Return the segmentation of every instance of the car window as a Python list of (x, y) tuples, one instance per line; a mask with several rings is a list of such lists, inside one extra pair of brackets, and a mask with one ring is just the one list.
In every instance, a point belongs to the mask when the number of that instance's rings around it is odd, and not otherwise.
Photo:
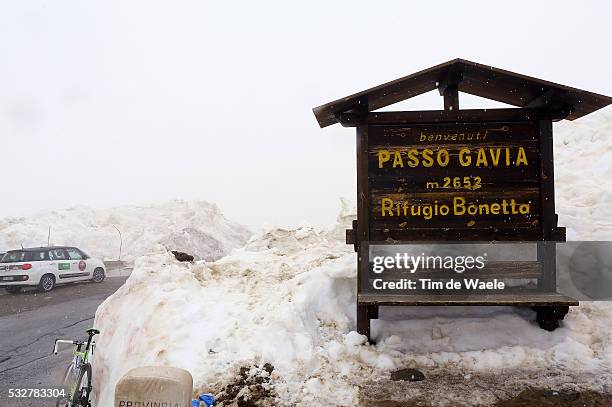
[(30, 261), (30, 253), (25, 251), (13, 251), (15, 252), (10, 252), (6, 253), (2, 259), (3, 264), (4, 263), (8, 263), (21, 262)]
[(78, 249), (73, 248), (69, 248), (65, 251), (67, 251), (68, 255), (71, 260), (82, 260), (83, 258), (83, 257), (81, 253)]
[(40, 250), (42, 251), (38, 251), (32, 252), (30, 253), (31, 261), (44, 261), (48, 260), (47, 251), (44, 251)]
[(49, 259), (52, 260), (67, 260), (67, 256), (65, 251), (63, 250), (65, 249), (51, 249), (53, 250), (49, 250)]

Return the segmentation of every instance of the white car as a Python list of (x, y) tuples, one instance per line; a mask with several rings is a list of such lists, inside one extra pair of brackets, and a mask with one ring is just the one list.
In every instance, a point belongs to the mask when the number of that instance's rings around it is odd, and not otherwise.
[(0, 260), (0, 287), (4, 287), (9, 293), (19, 293), (23, 287), (36, 287), (42, 292), (47, 292), (51, 290), (58, 284), (85, 281), (89, 280), (99, 283), (105, 279), (106, 267), (102, 261), (89, 256), (77, 248), (64, 246), (30, 248), (7, 251)]

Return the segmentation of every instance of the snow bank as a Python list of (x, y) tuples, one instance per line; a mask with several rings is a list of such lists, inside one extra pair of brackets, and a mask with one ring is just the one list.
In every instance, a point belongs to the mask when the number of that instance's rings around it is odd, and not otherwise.
[(559, 122), (555, 128), (555, 167), (556, 207), (559, 214), (559, 224), (567, 227), (567, 240), (612, 240), (612, 109), (609, 108), (573, 122)]
[[(389, 358), (382, 354), (380, 361), (366, 349), (359, 346), (364, 340), (358, 335), (343, 335), (352, 329), (354, 308), (355, 256), (350, 249), (337, 238), (350, 222), (351, 217), (342, 217), (338, 227), (326, 230), (303, 227), (295, 230), (273, 229), (250, 241), (245, 247), (214, 263), (199, 262), (193, 265), (176, 262), (171, 256), (162, 254), (138, 259), (128, 282), (98, 308), (95, 325), (108, 334), (100, 336), (95, 364), (98, 387), (103, 389), (98, 400), (99, 406), (111, 406), (115, 382), (129, 369), (144, 364), (166, 364), (185, 368), (191, 372), (198, 388), (219, 390), (232, 379), (239, 367), (270, 361), (275, 368), (273, 375), (275, 390), (285, 400), (293, 402), (315, 397), (316, 392), (327, 394), (333, 404), (340, 399), (352, 399), (352, 389), (345, 383), (353, 368), (361, 364), (359, 354), (363, 352), (371, 363), (387, 366)], [(329, 369), (332, 358), (339, 376), (318, 382), (318, 369)]]
[[(98, 308), (95, 325), (102, 330), (95, 362), (96, 395), (99, 407), (111, 407), (115, 382), (130, 368), (142, 365), (159, 364), (185, 368), (193, 374), (197, 391), (218, 393), (235, 380), (240, 367), (260, 369), (265, 362), (274, 365), (270, 380), (274, 397), (268, 405), (316, 405), (335, 406), (356, 405), (357, 385), (386, 376), (390, 370), (401, 367), (451, 367), (488, 372), (515, 368), (527, 370), (588, 372), (599, 376), (598, 385), (612, 386), (609, 367), (612, 362), (612, 306), (607, 303), (584, 303), (570, 311), (562, 328), (552, 332), (542, 331), (535, 322), (532, 310), (503, 307), (427, 308), (382, 308), (379, 320), (371, 322), (377, 346), (364, 345), (365, 338), (354, 332), (355, 319), (356, 257), (351, 248), (343, 243), (343, 233), (354, 217), (345, 207), (336, 225), (326, 230), (303, 227), (291, 230), (273, 229), (254, 238), (243, 248), (213, 263), (182, 264), (163, 254), (141, 258), (125, 285)], [(574, 239), (612, 239), (610, 208), (612, 154), (609, 141), (611, 115), (605, 114), (592, 124), (564, 124), (557, 139), (557, 205), (561, 224), (570, 227), (569, 236)], [(597, 178), (587, 179), (589, 173)]]
[(127, 206), (100, 210), (81, 207), (61, 210), (46, 211), (30, 217), (0, 219), (0, 251), (25, 247), (46, 246), (50, 226), (50, 244), (77, 246), (91, 255), (109, 260), (116, 260), (119, 254), (120, 240), (116, 227), (121, 231), (123, 239), (122, 260), (130, 261), (141, 256), (157, 252), (164, 252), (169, 249), (183, 251), (194, 255), (199, 259), (213, 260), (221, 257), (232, 249), (243, 245), (250, 236), (250, 232), (244, 227), (226, 219), (216, 205), (201, 201), (192, 202), (174, 201), (163, 204), (144, 206)]

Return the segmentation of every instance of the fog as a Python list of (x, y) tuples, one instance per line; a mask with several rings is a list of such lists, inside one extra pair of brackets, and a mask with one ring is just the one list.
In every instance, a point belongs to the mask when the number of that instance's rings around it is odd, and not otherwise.
[[(315, 106), (448, 60), (459, 57), (612, 96), (609, 16), (612, 8), (608, 2), (447, 2), (340, 2), (318, 1), (291, 2), (121, 1), (4, 1), (0, 2), (0, 149), (2, 172), (0, 217), (25, 215), (45, 209), (78, 206), (109, 207), (118, 205), (154, 203), (174, 199), (202, 199), (217, 203), (229, 218), (251, 225), (269, 224), (328, 223), (337, 216), (341, 195), (355, 200), (355, 130), (337, 125), (320, 130), (311, 110)], [(438, 109), (443, 105), (439, 94), (431, 93), (402, 104), (405, 109)], [(461, 94), (461, 108), (491, 107), (500, 105)]]

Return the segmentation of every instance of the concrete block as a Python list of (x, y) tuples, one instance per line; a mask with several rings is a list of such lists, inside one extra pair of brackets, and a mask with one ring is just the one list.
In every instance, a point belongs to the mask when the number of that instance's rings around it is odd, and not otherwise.
[(120, 379), (115, 388), (115, 407), (190, 407), (193, 391), (193, 379), (190, 373), (183, 369), (173, 367), (149, 366), (144, 366), (130, 370)]

